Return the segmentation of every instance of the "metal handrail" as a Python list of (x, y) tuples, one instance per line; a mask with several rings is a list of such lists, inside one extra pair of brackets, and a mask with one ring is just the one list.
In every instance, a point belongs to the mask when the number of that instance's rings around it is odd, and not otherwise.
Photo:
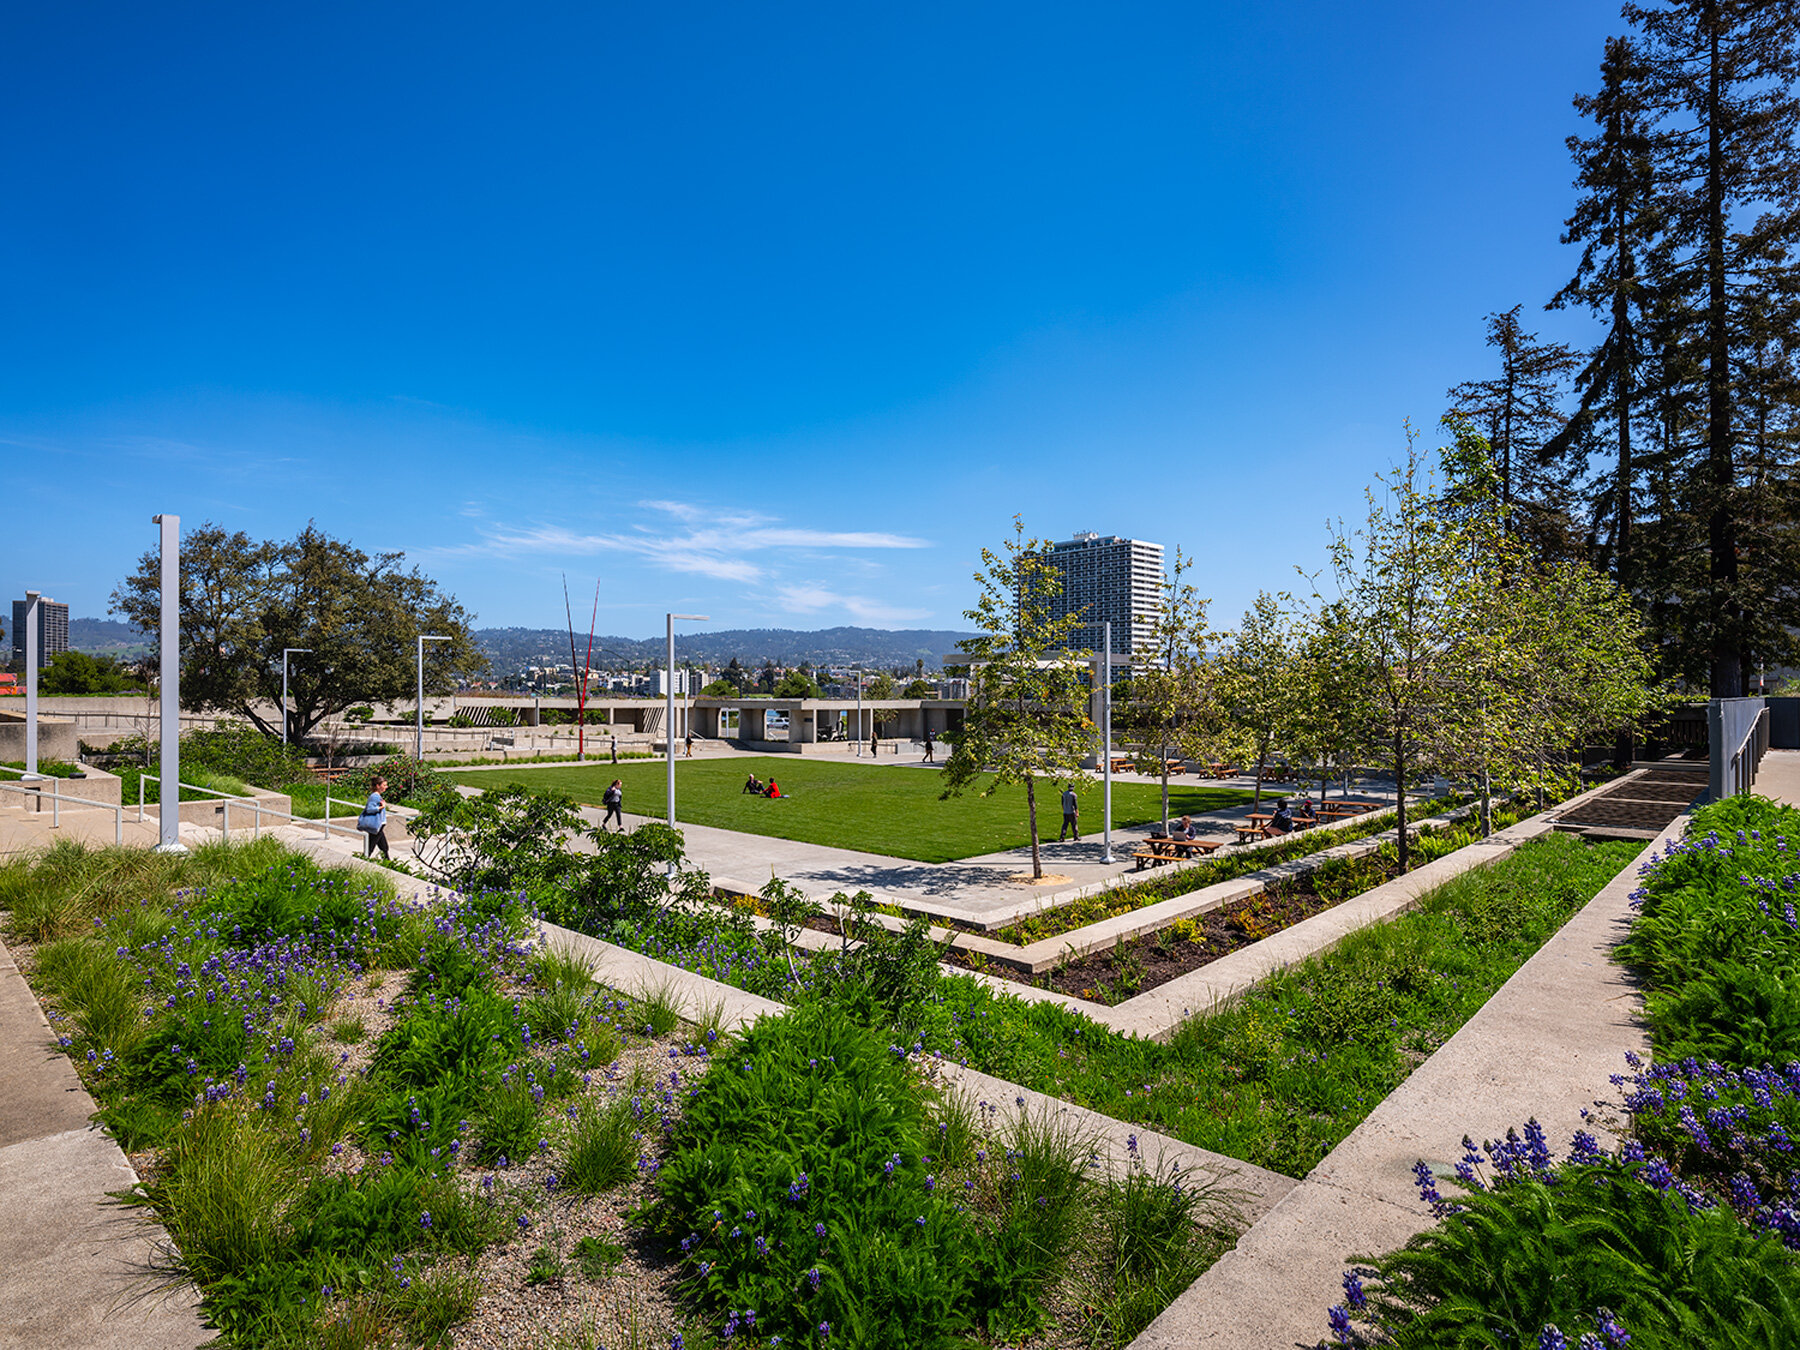
[[(299, 816), (290, 810), (286, 811), (265, 804), (253, 797), (241, 796), (178, 781), (178, 789), (187, 789), (222, 798), (222, 837), (229, 839), (229, 812), (233, 803), (253, 811), (253, 837), (260, 837), (261, 818), (265, 814), (299, 825), (320, 826), (327, 838), (337, 827), (353, 837), (357, 832), (354, 828), (333, 826), (330, 815), (330, 807), (335, 800), (326, 795), (326, 814), (323, 821)], [(143, 774), (139, 779), (139, 821), (143, 820), (145, 807), (144, 780), (162, 781), (158, 775)], [(339, 805), (357, 805), (340, 799), (335, 799)]]
[[(52, 828), (60, 828), (60, 805), (65, 799), (86, 808), (103, 809), (112, 809), (115, 815), (115, 845), (122, 845), (122, 825), (123, 807), (86, 798), (72, 796), (34, 785), (29, 787), (22, 783), (10, 783), (0, 782), (0, 791), (12, 791), (31, 795), (40, 801), (46, 795), (53, 799)], [(31, 782), (38, 784), (60, 781), (49, 777), (41, 777)]]

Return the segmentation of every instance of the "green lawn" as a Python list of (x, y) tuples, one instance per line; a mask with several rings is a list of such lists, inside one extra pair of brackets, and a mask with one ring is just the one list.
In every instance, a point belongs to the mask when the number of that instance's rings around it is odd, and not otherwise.
[[(942, 777), (932, 770), (781, 757), (733, 757), (729, 759), (677, 760), (677, 820), (926, 862), (944, 862), (1026, 845), (1029, 840), (1024, 788), (1006, 787), (985, 799), (972, 792), (941, 802)], [(661, 816), (665, 800), (665, 764), (640, 762), (631, 764), (445, 773), (446, 778), (480, 788), (516, 783), (562, 791), (595, 806), (614, 777), (622, 779), (627, 813)], [(1114, 783), (1114, 826), (1160, 820), (1160, 789), (1154, 785)], [(1250, 800), (1250, 792), (1170, 784), (1171, 814), (1197, 813)], [(1039, 785), (1039, 836), (1054, 840), (1061, 823), (1058, 786)], [(1081, 822), (1084, 838), (1097, 839), (1101, 831), (1101, 790), (1096, 783), (1082, 798)], [(740, 791), (752, 771), (766, 782), (772, 773), (786, 795), (777, 801), (755, 798)]]

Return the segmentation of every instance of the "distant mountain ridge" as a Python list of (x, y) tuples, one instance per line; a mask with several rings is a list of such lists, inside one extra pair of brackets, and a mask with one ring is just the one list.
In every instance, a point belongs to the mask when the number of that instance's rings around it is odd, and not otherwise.
[(128, 623), (112, 620), (72, 617), (69, 622), (69, 641), (72, 648), (92, 655), (135, 656), (151, 652), (156, 639)]
[[(676, 633), (677, 660), (722, 667), (735, 656), (744, 666), (760, 666), (765, 659), (785, 666), (807, 661), (815, 665), (854, 664), (911, 666), (922, 659), (928, 669), (937, 669), (944, 654), (952, 652), (973, 632), (949, 630), (888, 630), (854, 627), (837, 627), (820, 630), (764, 629), (704, 630)], [(568, 664), (569, 640), (567, 629), (488, 628), (476, 630), (475, 638), (492, 663), (495, 675), (510, 674), (532, 665)], [(664, 638), (634, 639), (597, 633), (593, 640), (596, 667), (651, 663), (660, 664), (665, 654)], [(586, 660), (586, 633), (576, 633), (576, 660)]]
[[(974, 634), (967, 631), (914, 629), (892, 630), (844, 626), (819, 630), (767, 629), (702, 630), (676, 634), (677, 659), (721, 668), (735, 656), (744, 666), (760, 666), (765, 659), (787, 667), (805, 661), (816, 665), (860, 664), (909, 667), (922, 659), (927, 669), (938, 669), (942, 657)], [(474, 636), (498, 675), (512, 674), (534, 665), (566, 664), (570, 658), (568, 630), (502, 627), (477, 629)], [(155, 639), (128, 623), (106, 619), (70, 618), (70, 643), (73, 648), (95, 655), (136, 656), (153, 651)], [(596, 667), (661, 663), (666, 645), (661, 637), (639, 639), (597, 634), (593, 639)], [(587, 636), (576, 634), (576, 660), (586, 659)]]

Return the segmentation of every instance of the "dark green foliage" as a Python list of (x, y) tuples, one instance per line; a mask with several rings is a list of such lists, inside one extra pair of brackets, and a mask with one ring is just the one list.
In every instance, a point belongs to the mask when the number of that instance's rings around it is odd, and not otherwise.
[(1800, 812), (1754, 797), (1738, 797), (1703, 808), (1696, 814), (1687, 839), (1655, 864), (1642, 889), (1640, 911), (1620, 956), (1647, 984), (1646, 1007), (1659, 1058), (1699, 1057), (1738, 1067), (1800, 1058), (1800, 928), (1795, 923), (1796, 877), (1800, 875)]
[(754, 1308), (759, 1332), (782, 1335), (785, 1345), (816, 1346), (827, 1323), (832, 1346), (947, 1346), (959, 1343), (985, 1310), (1034, 1293), (1026, 1270), (999, 1270), (971, 1220), (936, 1186), (936, 1165), (925, 1156), (926, 1117), (902, 1059), (878, 1038), (822, 1008), (762, 1021), (746, 1033), (742, 1046), (712, 1072), (690, 1103), (658, 1182), (651, 1222), (682, 1245), (697, 1299), (719, 1315)]
[(257, 786), (274, 789), (317, 781), (307, 768), (305, 753), (296, 745), (286, 744), (246, 723), (226, 721), (214, 729), (194, 729), (183, 733), (181, 740), (181, 760), (184, 770), (191, 765), (240, 779)]
[(77, 650), (70, 649), (56, 653), (39, 675), (39, 691), (46, 696), (112, 694), (138, 691), (146, 688), (142, 678), (123, 669), (116, 658), (109, 656), (96, 656)]
[(1800, 1271), (1776, 1237), (1751, 1233), (1727, 1207), (1695, 1211), (1673, 1191), (1658, 1189), (1641, 1179), (1646, 1165), (1603, 1158), (1457, 1196), (1456, 1211), (1398, 1252), (1373, 1263), (1380, 1280), (1369, 1296), (1371, 1316), (1389, 1329), (1395, 1346), (1437, 1350), (1495, 1350), (1534, 1345), (1545, 1325), (1559, 1326), (1572, 1346), (1603, 1310), (1629, 1333), (1631, 1350), (1682, 1350), (1701, 1346), (1723, 1350), (1782, 1350), (1800, 1345)]
[(575, 1245), (572, 1253), (584, 1278), (596, 1281), (608, 1278), (622, 1262), (625, 1254), (624, 1247), (616, 1242), (589, 1236), (580, 1239)]

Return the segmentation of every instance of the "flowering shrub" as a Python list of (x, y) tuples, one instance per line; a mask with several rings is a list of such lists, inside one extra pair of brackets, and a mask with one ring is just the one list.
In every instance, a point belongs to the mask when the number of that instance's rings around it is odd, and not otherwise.
[(1665, 1350), (1701, 1346), (1727, 1350), (1787, 1350), (1800, 1344), (1800, 1268), (1777, 1234), (1744, 1223), (1747, 1212), (1679, 1179), (1670, 1167), (1634, 1141), (1606, 1153), (1587, 1132), (1576, 1133), (1567, 1157), (1557, 1161), (1536, 1122), (1478, 1150), (1467, 1138), (1452, 1198), (1446, 1198), (1426, 1163), (1415, 1168), (1421, 1197), (1440, 1215), (1440, 1223), (1397, 1252), (1345, 1273), (1343, 1302), (1329, 1310), (1330, 1331), (1339, 1345), (1388, 1344), (1404, 1347), (1577, 1347), (1581, 1350)]
[(1694, 1057), (1740, 1067), (1800, 1057), (1800, 855), (1800, 811), (1743, 795), (1697, 811), (1686, 840), (1672, 844), (1646, 869), (1645, 884), (1633, 897), (1639, 911), (1620, 957), (1647, 982), (1646, 1007), (1658, 1055), (1667, 1060)]

